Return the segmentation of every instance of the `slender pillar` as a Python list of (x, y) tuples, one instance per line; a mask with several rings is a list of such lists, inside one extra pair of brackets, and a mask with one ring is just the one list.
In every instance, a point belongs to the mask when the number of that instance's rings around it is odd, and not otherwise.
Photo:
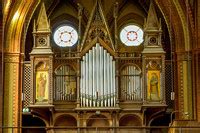
[[(117, 54), (118, 50), (118, 29), (117, 31), (118, 27), (117, 25), (118, 11), (118, 2), (116, 2), (115, 5), (113, 14), (115, 21), (115, 51), (116, 49), (115, 53), (116, 51), (116, 56), (118, 56), (118, 52)], [(119, 89), (118, 85), (119, 81), (119, 75), (118, 64), (118, 60), (116, 60), (115, 63), (115, 69), (116, 67), (115, 76), (116, 74), (115, 81), (116, 81), (115, 84), (115, 89), (114, 87), (116, 94), (116, 106), (118, 106), (119, 102), (118, 104), (119, 100)]]
[(190, 53), (187, 52), (183, 53), (178, 53), (177, 56), (177, 89), (175, 89), (178, 91), (174, 93), (178, 94), (180, 95), (176, 95), (178, 100), (174, 102), (178, 103), (175, 105), (179, 105), (175, 108), (180, 112), (176, 114), (178, 114), (178, 118), (182, 120), (186, 120), (193, 119), (193, 94), (191, 78), (192, 79), (191, 61), (191, 57)]
[[(198, 35), (196, 39), (197, 40), (196, 43), (197, 44), (196, 49), (197, 49), (195, 55), (194, 64), (193, 71), (194, 69), (194, 74), (196, 74), (195, 81), (196, 82), (195, 85), (197, 92), (197, 101), (196, 99), (197, 103), (196, 103), (197, 109), (197, 119), (199, 123), (200, 121), (200, 106), (197, 106), (198, 105), (200, 105), (200, 96), (199, 98), (200, 92), (200, 32), (196, 32), (199, 33), (196, 35)], [(196, 31), (200, 31), (200, 16), (199, 18), (200, 14), (200, 1), (195, 1), (197, 6), (196, 7), (196, 14), (195, 16), (197, 17), (197, 21), (196, 28), (194, 28), (198, 30)]]
[[(22, 92), (20, 83), (22, 78), (20, 76), (21, 71), (20, 58), (21, 58), (19, 54), (9, 53), (5, 53), (4, 60), (4, 64), (5, 68), (4, 73), (4, 103), (3, 122), (3, 126), (7, 127), (18, 126), (18, 121), (20, 117), (20, 113), (17, 112), (21, 112), (21, 107), (20, 109), (21, 102), (20, 95), (21, 97), (21, 92)], [(12, 131), (17, 132), (17, 129), (10, 129), (12, 128), (3, 130), (3, 132), (7, 133), (11, 133)]]
[(193, 66), (193, 71), (194, 75), (193, 78), (197, 80), (192, 80), (194, 81), (193, 84), (194, 87), (192, 88), (195, 88), (197, 95), (196, 99), (194, 100), (196, 100), (196, 104), (195, 103), (196, 107), (197, 107), (196, 113), (193, 114), (196, 114), (196, 119), (197, 117), (198, 122), (200, 122), (200, 106), (197, 106), (198, 105), (200, 105), (200, 96), (199, 98), (200, 92), (200, 68), (199, 70), (200, 66), (200, 50), (198, 51), (196, 51), (193, 56), (193, 61), (194, 59)]
[[(81, 4), (78, 3), (78, 12), (79, 26), (78, 30), (79, 34), (78, 35), (78, 41), (77, 52), (77, 56), (80, 57), (80, 49), (81, 45), (80, 47), (81, 43), (81, 34), (82, 36), (81, 31), (82, 16), (82, 14), (83, 8)], [(78, 59), (77, 62), (77, 107), (80, 107), (80, 89), (82, 89), (80, 86), (80, 74), (83, 72), (80, 72), (80, 59)]]

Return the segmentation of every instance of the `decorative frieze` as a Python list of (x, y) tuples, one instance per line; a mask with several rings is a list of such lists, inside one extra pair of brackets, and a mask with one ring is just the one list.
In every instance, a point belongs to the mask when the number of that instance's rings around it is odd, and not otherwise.
[(20, 58), (19, 54), (5, 54), (4, 58), (4, 62), (7, 63), (19, 63), (20, 62)]

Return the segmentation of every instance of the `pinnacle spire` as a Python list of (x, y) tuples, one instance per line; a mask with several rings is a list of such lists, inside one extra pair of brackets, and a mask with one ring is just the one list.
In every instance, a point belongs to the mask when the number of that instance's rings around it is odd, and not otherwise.
[[(85, 44), (86, 43), (90, 42), (95, 38), (99, 38), (107, 42), (106, 44), (112, 49), (114, 49), (114, 46), (111, 37), (107, 22), (102, 8), (101, 1), (102, 0), (96, 0), (95, 4), (90, 16), (86, 29), (83, 40), (82, 39), (81, 48), (82, 50)], [(94, 34), (91, 34), (92, 33)]]
[(148, 30), (159, 30), (160, 26), (160, 24), (157, 17), (157, 12), (156, 14), (155, 8), (152, 2), (151, 1), (149, 9), (148, 14), (147, 20), (145, 24), (145, 29)]
[(36, 25), (36, 30), (39, 31), (50, 31), (50, 28), (47, 15), (46, 12), (45, 6), (43, 2), (42, 4), (39, 12), (39, 14)]

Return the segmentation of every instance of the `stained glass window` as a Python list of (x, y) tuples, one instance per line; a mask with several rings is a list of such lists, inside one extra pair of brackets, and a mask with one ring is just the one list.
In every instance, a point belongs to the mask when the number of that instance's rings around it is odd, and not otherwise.
[(58, 46), (63, 47), (69, 47), (74, 45), (74, 43), (75, 45), (78, 39), (78, 34), (76, 30), (72, 26), (66, 25), (62, 25), (64, 26), (59, 26), (61, 27), (57, 28), (53, 36), (54, 41)]
[(129, 26), (125, 26), (120, 32), (120, 38), (121, 42), (128, 46), (139, 46), (143, 41), (143, 30), (139, 27), (135, 25), (127, 25)]

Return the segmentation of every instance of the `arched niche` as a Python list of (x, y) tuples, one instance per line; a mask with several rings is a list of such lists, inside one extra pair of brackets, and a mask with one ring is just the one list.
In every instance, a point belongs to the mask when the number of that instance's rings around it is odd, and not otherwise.
[(55, 121), (54, 127), (55, 126), (75, 126), (73, 127), (77, 126), (77, 121), (73, 116), (69, 115), (62, 115), (58, 117)]
[(47, 62), (39, 61), (35, 67), (35, 74), (34, 78), (35, 82), (35, 96), (36, 102), (47, 102), (49, 98), (49, 95), (48, 94), (50, 86), (49, 85), (49, 64)]
[[(152, 119), (149, 124), (149, 125), (154, 127), (157, 126), (169, 126), (170, 122), (170, 114), (166, 114), (164, 115), (160, 115), (156, 116), (153, 118)], [(150, 128), (150, 133), (159, 133), (157, 132), (162, 133), (168, 132), (168, 129), (166, 128), (152, 128), (151, 130)]]
[[(138, 116), (130, 114), (129, 114), (127, 115), (126, 115), (120, 118), (122, 119), (119, 120), (120, 132), (120, 133), (124, 133), (131, 132), (129, 133), (133, 132), (136, 133), (140, 133), (144, 132), (143, 129), (139, 129), (139, 127), (143, 126), (142, 125), (142, 122), (140, 118)], [(132, 128), (127, 128), (127, 127), (131, 127)], [(138, 128), (136, 128), (137, 126)]]
[(108, 127), (110, 125), (107, 117), (103, 115), (94, 115), (90, 117), (87, 122), (87, 126), (90, 127)]
[[(22, 127), (26, 127), (24, 128), (22, 128), (22, 132), (25, 133), (46, 133), (45, 126), (46, 128), (46, 126), (45, 122), (41, 119), (37, 117), (33, 117), (32, 115), (23, 115), (22, 120)], [(39, 127), (37, 128), (27, 128), (29, 127)]]
[(122, 117), (119, 121), (119, 125), (122, 126), (142, 126), (142, 122), (140, 118), (139, 117), (135, 115), (129, 114), (130, 115), (126, 115)]
[(142, 99), (142, 84), (141, 69), (135, 64), (129, 63), (131, 64), (127, 64), (121, 68), (120, 73), (120, 85), (121, 93), (120, 91), (121, 97), (119, 97), (123, 100), (128, 101), (141, 101)]
[(77, 125), (77, 121), (73, 116), (69, 115), (62, 115), (58, 117), (55, 121), (54, 128), (55, 126), (54, 132), (57, 133), (65, 133), (67, 132), (72, 133), (76, 133), (77, 131), (77, 129), (73, 127), (76, 127)]
[(67, 64), (63, 64), (59, 66), (58, 66), (55, 71), (54, 80), (54, 101), (58, 101), (62, 100), (69, 101), (74, 101), (76, 98), (76, 90), (77, 86), (76, 79), (76, 72), (73, 67)]

